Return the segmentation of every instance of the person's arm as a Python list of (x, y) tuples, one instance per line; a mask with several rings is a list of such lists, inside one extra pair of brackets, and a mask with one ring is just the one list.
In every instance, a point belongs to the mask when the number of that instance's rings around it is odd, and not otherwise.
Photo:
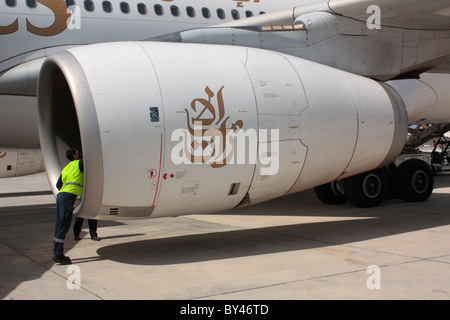
[(80, 172), (84, 172), (84, 167), (83, 160), (82, 158), (79, 162), (79, 166)]
[(57, 189), (59, 190), (61, 189), (63, 185), (62, 181), (62, 177), (61, 174), (56, 184)]

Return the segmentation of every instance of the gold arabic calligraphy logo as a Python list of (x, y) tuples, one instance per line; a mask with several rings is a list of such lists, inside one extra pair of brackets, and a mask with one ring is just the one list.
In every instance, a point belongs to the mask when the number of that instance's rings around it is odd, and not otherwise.
[[(251, 2), (251, 0), (232, 0), (236, 2), (237, 2), (237, 7), (244, 7), (243, 3), (246, 2)], [(261, 1), (259, 0), (253, 0), (254, 3), (258, 3)]]
[[(208, 86), (204, 89), (207, 95), (207, 99), (199, 98), (193, 100), (190, 106), (190, 110), (186, 109), (188, 130), (191, 136), (187, 138), (187, 131), (185, 134), (185, 153), (191, 163), (207, 163), (214, 168), (219, 168), (224, 166), (232, 160), (234, 152), (234, 141), (235, 137), (232, 135), (243, 129), (243, 120), (238, 120), (233, 123), (229, 122), (230, 116), (225, 117), (225, 109), (223, 93), (224, 86), (222, 86), (216, 95)], [(215, 96), (216, 106), (213, 105), (212, 101)], [(191, 141), (193, 136), (193, 142), (189, 145), (187, 143)], [(230, 123), (230, 127), (226, 126)]]

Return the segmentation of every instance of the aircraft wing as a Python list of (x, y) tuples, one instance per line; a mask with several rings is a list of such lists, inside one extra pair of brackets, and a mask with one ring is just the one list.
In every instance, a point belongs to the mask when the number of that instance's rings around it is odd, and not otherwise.
[[(448, 37), (450, 26), (450, 2), (447, 0), (422, 1), (418, 0), (329, 0), (328, 5), (331, 11), (336, 14), (360, 21), (367, 21), (368, 14), (372, 13), (370, 6), (375, 5), (379, 8), (381, 26), (405, 29), (406, 30), (423, 30), (423, 34), (430, 34), (434, 31), (440, 35), (444, 35), (443, 40)], [(432, 73), (450, 74), (450, 51), (442, 51), (440, 58), (435, 60), (435, 66), (426, 71)]]
[[(157, 41), (164, 41), (234, 45), (261, 48), (281, 52), (350, 72), (383, 81), (399, 78), (415, 78), (422, 73), (450, 62), (450, 3), (446, 0), (424, 1), (412, 0), (330, 0), (296, 7), (273, 13), (230, 22), (210, 27), (187, 30), (148, 40)], [(449, 70), (448, 66), (435, 70)], [(369, 25), (376, 18), (376, 24)]]
[(378, 6), (381, 11), (381, 24), (385, 26), (397, 27), (407, 29), (432, 30), (446, 30), (450, 29), (450, 4), (448, 0), (435, 0), (431, 1), (413, 0), (329, 0), (328, 5), (333, 12), (340, 15), (363, 21), (367, 20), (369, 6), (374, 5)]
[(233, 26), (240, 27), (262, 25), (281, 25), (292, 23), (298, 16), (312, 12), (327, 11), (349, 18), (365, 22), (372, 12), (370, 8), (375, 5), (380, 9), (381, 19), (381, 25), (405, 29), (428, 30), (450, 30), (450, 2), (447, 0), (434, 0), (430, 1), (416, 0), (329, 0), (328, 4), (324, 2), (320, 2), (312, 5), (301, 6), (276, 13), (254, 17), (248, 19), (233, 21), (218, 26)]
[(430, 73), (437, 73), (446, 74), (450, 74), (450, 63), (444, 63), (428, 71)]

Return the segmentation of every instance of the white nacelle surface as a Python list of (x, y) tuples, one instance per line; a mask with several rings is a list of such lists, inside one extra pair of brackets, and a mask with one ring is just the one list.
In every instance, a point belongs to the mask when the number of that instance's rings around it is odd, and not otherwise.
[(401, 96), (405, 103), (408, 114), (408, 120), (409, 124), (450, 123), (450, 117), (449, 107), (450, 103), (450, 92), (449, 88), (450, 80), (450, 74), (436, 73), (429, 72), (421, 74), (420, 79), (409, 79), (388, 81), (387, 84), (394, 88)]
[(18, 177), (21, 176), (29, 175), (45, 171), (42, 154), (41, 150), (37, 149), (0, 149), (0, 178)]
[[(49, 58), (44, 64), (39, 83), (39, 127), (46, 166), (51, 181), (57, 178), (64, 162), (59, 156), (54, 136), (61, 138), (67, 145), (78, 144), (83, 148), (85, 168), (85, 189), (82, 203), (78, 210), (80, 216), (99, 219), (114, 219), (136, 217), (155, 217), (217, 212), (260, 202), (369, 170), (394, 160), (401, 151), (406, 138), (407, 120), (405, 108), (395, 92), (374, 81), (294, 57), (264, 50), (230, 46), (136, 42), (105, 44), (74, 48)], [(68, 121), (79, 126), (79, 141), (54, 126), (61, 119), (60, 112), (68, 117), (74, 109), (77, 115)], [(69, 89), (71, 94), (53, 92), (52, 82)], [(54, 101), (64, 101), (63, 106), (55, 105)]]

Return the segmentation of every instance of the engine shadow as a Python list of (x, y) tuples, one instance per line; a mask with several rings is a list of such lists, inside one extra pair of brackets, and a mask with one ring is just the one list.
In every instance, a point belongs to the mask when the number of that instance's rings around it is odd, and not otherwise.
[[(168, 265), (227, 259), (318, 248), (334, 245), (340, 245), (437, 227), (446, 225), (450, 225), (450, 215), (447, 210), (441, 214), (434, 211), (430, 212), (426, 211), (427, 205), (419, 204), (424, 210), (409, 210), (400, 200), (385, 203), (385, 208), (359, 209), (346, 205), (340, 208), (343, 217), (349, 218), (336, 221), (328, 221), (287, 225), (196, 234), (188, 234), (163, 238), (143, 240), (106, 246), (98, 249), (97, 253), (100, 257), (123, 263), (142, 265)], [(309, 204), (309, 208), (299, 213), (297, 202), (292, 202), (292, 206), (284, 210), (282, 215), (311, 216), (313, 212), (318, 218), (327, 216), (340, 217), (332, 206), (324, 209), (323, 205), (316, 201)], [(261, 215), (261, 211), (256, 206), (249, 209), (238, 210), (237, 215)], [(435, 202), (449, 201), (449, 194), (436, 194), (427, 206), (431, 206)], [(277, 207), (277, 201), (289, 201), (295, 199), (291, 198), (273, 201), (269, 204), (265, 203), (264, 208), (271, 205)], [(322, 208), (320, 212), (314, 212), (319, 208)], [(415, 204), (410, 204), (411, 209)]]

